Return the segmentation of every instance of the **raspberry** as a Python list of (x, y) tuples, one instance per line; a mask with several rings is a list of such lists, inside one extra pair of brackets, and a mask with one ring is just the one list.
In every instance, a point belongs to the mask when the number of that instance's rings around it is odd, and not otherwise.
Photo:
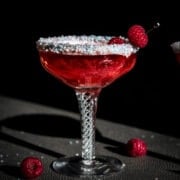
[(109, 44), (123, 44), (125, 42), (122, 38), (118, 37), (114, 37), (110, 39), (108, 43)]
[(145, 31), (145, 30), (142, 26), (138, 25), (134, 25), (130, 27), (127, 34), (130, 42), (134, 45), (140, 48), (144, 48), (147, 45), (148, 41), (148, 36)]
[(39, 159), (35, 157), (27, 157), (21, 162), (21, 166), (20, 166), (22, 174), (25, 178), (29, 178), (28, 179), (37, 177), (41, 175), (43, 171), (43, 165), (40, 159)]
[(147, 151), (147, 147), (146, 143), (142, 140), (138, 138), (132, 138), (134, 139), (130, 139), (127, 143), (126, 146), (127, 154), (132, 157), (142, 156), (146, 155)]

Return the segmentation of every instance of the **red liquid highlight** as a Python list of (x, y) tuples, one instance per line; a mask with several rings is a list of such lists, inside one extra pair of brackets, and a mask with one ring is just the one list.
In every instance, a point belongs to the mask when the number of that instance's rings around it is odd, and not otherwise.
[(131, 70), (134, 66), (136, 61), (136, 55), (134, 54), (127, 58), (125, 56), (117, 55), (65, 55), (49, 52), (40, 51), (40, 59), (43, 66), (48, 72), (58, 79), (62, 81), (69, 86), (75, 88), (79, 89), (88, 88), (101, 88), (107, 86), (115, 80)]
[(177, 62), (180, 64), (180, 53), (177, 53), (175, 54)]

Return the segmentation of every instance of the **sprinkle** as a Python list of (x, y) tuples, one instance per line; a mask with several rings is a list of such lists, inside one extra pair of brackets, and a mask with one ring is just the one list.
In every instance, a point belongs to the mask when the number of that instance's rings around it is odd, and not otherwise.
[(79, 144), (79, 140), (76, 140), (75, 143), (78, 144)]
[(151, 135), (150, 138), (153, 139), (154, 137), (154, 135)]
[(143, 135), (140, 137), (144, 138), (147, 136)]
[(2, 154), (0, 154), (0, 158), (3, 158), (5, 156)]
[(121, 169), (123, 169), (126, 165), (127, 164), (123, 163)]
[[(77, 36), (73, 35), (75, 36), (62, 36), (56, 37), (40, 38), (36, 43), (37, 47), (39, 51), (44, 51), (62, 54), (69, 55), (107, 55), (111, 54), (118, 55), (122, 55), (128, 57), (132, 54), (137, 52), (139, 49), (130, 44), (127, 38), (125, 43), (121, 44), (108, 44), (109, 40), (113, 37), (109, 36), (97, 36), (93, 35), (87, 36), (83, 35), (81, 36)], [(121, 37), (121, 38), (125, 39), (126, 38)]]

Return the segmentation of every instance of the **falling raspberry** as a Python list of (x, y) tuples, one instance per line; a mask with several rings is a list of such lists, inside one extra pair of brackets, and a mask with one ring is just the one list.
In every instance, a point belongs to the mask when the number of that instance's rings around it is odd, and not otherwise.
[(41, 175), (43, 171), (43, 165), (40, 159), (36, 157), (26, 157), (26, 158), (22, 160), (24, 161), (22, 161), (20, 166), (22, 174), (24, 177), (29, 179), (37, 177)]
[(109, 44), (123, 44), (125, 42), (122, 38), (118, 37), (114, 37), (110, 39), (108, 43)]
[(130, 42), (135, 46), (139, 47), (140, 48), (144, 48), (148, 43), (148, 36), (144, 28), (140, 25), (134, 25), (130, 27), (127, 34)]
[(142, 156), (146, 155), (147, 151), (147, 144), (142, 140), (138, 138), (132, 138), (134, 139), (130, 139), (127, 143), (126, 146), (127, 154), (132, 157), (135, 157)]

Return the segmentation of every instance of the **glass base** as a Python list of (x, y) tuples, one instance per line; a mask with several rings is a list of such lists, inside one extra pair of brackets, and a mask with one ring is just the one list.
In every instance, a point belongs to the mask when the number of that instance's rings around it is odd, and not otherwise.
[(52, 166), (53, 170), (58, 173), (68, 176), (76, 176), (81, 177), (92, 176), (96, 176), (113, 175), (113, 174), (121, 172), (122, 170), (125, 166), (121, 161), (115, 158), (106, 156), (97, 156), (95, 160), (94, 159), (91, 163), (88, 161), (83, 161), (81, 157), (77, 157), (63, 158), (53, 161)]

